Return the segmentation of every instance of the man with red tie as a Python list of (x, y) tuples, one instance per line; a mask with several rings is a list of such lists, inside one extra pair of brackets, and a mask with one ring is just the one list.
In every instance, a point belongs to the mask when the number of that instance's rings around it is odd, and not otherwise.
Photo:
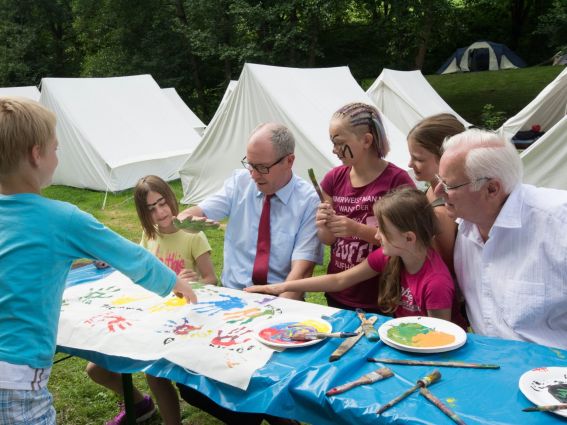
[[(273, 123), (263, 123), (253, 130), (246, 148), (246, 155), (241, 161), (245, 169), (236, 171), (226, 180), (222, 189), (196, 206), (189, 208), (178, 215), (181, 220), (189, 216), (201, 216), (218, 221), (228, 217), (224, 246), (224, 265), (221, 279), (223, 286), (238, 289), (251, 285), (297, 279), (311, 276), (315, 264), (322, 264), (323, 248), (317, 237), (315, 222), (315, 212), (320, 201), (311, 184), (296, 176), (292, 171), (295, 142), (292, 134), (284, 125)], [(302, 294), (289, 293), (282, 296), (301, 299)]]
[[(239, 289), (255, 284), (266, 284), (311, 277), (315, 264), (321, 264), (323, 260), (323, 247), (318, 238), (315, 222), (315, 214), (320, 201), (312, 185), (293, 173), (295, 140), (288, 128), (278, 123), (263, 123), (253, 130), (246, 148), (246, 156), (241, 160), (244, 170), (237, 170), (225, 182), (221, 190), (197, 205), (180, 213), (178, 218), (182, 220), (190, 216), (204, 217), (218, 221), (229, 217), (224, 240), (224, 264), (221, 280), (224, 287)], [(296, 424), (296, 421), (264, 415), (233, 412), (218, 405), (199, 392), (178, 383), (182, 398), (189, 403), (206, 411), (228, 424), (260, 424), (264, 418), (272, 425)], [(290, 298), (302, 299), (303, 293), (290, 292), (279, 295)]]

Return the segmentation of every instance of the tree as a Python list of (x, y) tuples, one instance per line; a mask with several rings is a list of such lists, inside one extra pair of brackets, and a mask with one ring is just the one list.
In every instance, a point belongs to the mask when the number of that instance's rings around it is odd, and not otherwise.
[(0, 0), (0, 42), (3, 52), (2, 62), (0, 66), (0, 80), (3, 85), (37, 85), (42, 77), (53, 76), (69, 76), (76, 73), (81, 59), (74, 47), (76, 40), (72, 25), (71, 6), (68, 0)]
[(554, 1), (548, 12), (539, 17), (536, 34), (544, 35), (547, 41), (547, 45), (556, 51), (567, 51), (567, 3), (563, 0), (554, 0)]

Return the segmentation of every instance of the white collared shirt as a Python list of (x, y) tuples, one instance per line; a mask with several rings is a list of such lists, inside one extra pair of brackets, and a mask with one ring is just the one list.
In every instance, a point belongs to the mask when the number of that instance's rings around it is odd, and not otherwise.
[[(206, 216), (214, 220), (221, 220), (229, 216), (229, 221), (226, 229), (224, 245), (224, 265), (221, 280), (223, 286), (236, 289), (241, 289), (252, 284), (251, 278), (256, 251), (259, 222), (265, 195), (259, 191), (248, 170), (237, 170), (226, 180), (222, 189), (199, 204)], [(320, 201), (312, 185), (293, 174), (291, 180), (283, 187), (277, 191), (271, 202), (270, 224), (271, 244), (269, 263), (268, 282), (284, 282), (291, 269), (291, 262), (297, 260), (304, 260), (319, 264), (323, 262), (323, 247), (317, 236), (317, 230), (315, 222), (315, 214)]]
[(474, 331), (482, 335), (534, 342), (539, 344), (567, 349), (567, 191), (539, 188), (529, 185), (519, 185), (509, 196), (490, 231), (488, 240), (484, 243), (476, 225), (460, 218), (454, 254), (455, 269), (458, 281), (466, 302), (468, 317)]

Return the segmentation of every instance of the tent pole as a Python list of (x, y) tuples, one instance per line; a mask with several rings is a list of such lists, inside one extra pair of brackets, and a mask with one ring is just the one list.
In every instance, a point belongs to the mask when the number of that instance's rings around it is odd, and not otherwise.
[(108, 188), (105, 192), (105, 196), (103, 202), (102, 208), (100, 209), (104, 210), (106, 205), (107, 198), (108, 192)]

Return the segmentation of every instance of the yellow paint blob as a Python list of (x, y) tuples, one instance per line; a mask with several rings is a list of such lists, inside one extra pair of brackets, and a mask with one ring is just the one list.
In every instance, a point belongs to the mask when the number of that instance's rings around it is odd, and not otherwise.
[(125, 297), (120, 297), (113, 300), (111, 304), (114, 305), (121, 305), (130, 304), (130, 303), (139, 301), (149, 298), (147, 297), (137, 297), (123, 296)]
[(186, 299), (183, 297), (180, 298), (176, 296), (168, 299), (164, 304), (171, 307), (178, 307), (186, 305), (187, 303)]
[(458, 401), (454, 398), (450, 397), (451, 398), (446, 398), (446, 402), (452, 407), (456, 407), (456, 401)]
[(435, 331), (431, 331), (427, 333), (422, 333), (415, 335), (412, 339), (412, 345), (416, 347), (434, 347), (447, 345), (453, 343), (455, 340), (455, 336), (443, 332)]
[(305, 320), (298, 323), (298, 324), (306, 326), (310, 326), (316, 329), (317, 332), (330, 332), (329, 326), (325, 323), (314, 320)]

